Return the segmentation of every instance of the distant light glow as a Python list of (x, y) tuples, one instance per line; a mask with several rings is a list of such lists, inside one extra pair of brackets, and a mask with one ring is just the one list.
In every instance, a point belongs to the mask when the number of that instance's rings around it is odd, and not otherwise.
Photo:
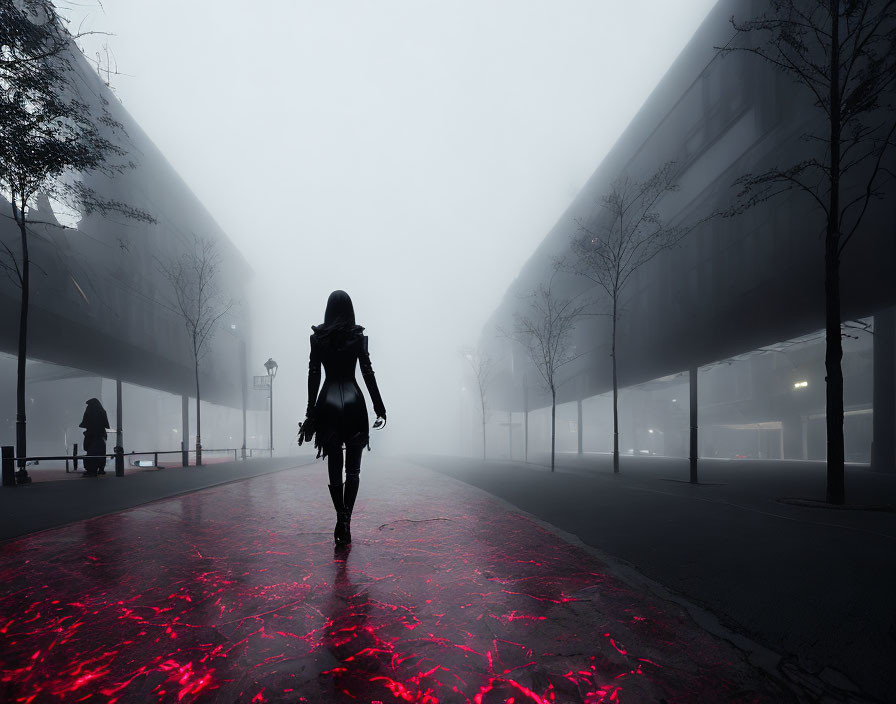
[(794, 383), (794, 389), (807, 388), (808, 386), (808, 381), (802, 380), (804, 381), (799, 381)]

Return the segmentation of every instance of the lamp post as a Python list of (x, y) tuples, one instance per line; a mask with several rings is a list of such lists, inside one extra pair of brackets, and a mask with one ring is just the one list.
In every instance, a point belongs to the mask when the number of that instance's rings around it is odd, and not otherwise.
[(270, 357), (264, 365), (270, 380), (269, 385), (270, 390), (269, 394), (270, 404), (270, 450), (271, 458), (273, 455), (273, 381), (278, 369), (277, 363)]

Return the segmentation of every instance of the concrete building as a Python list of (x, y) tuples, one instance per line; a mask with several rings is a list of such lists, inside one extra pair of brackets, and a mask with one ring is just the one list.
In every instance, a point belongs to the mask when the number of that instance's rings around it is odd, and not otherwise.
[[(162, 271), (166, 261), (187, 251), (194, 235), (213, 238), (222, 259), (218, 281), (224, 297), (235, 303), (216, 333), (200, 366), (201, 398), (219, 408), (203, 418), (204, 447), (230, 442), (229, 447), (242, 446), (242, 415), (248, 401), (246, 348), (250, 333), (247, 286), (253, 272), (214, 219), (80, 54), (74, 61), (88, 93), (107, 99), (110, 113), (124, 128), (118, 139), (136, 166), (113, 176), (87, 174), (88, 183), (99, 195), (148, 212), (157, 222), (149, 224), (114, 215), (67, 213), (41, 195), (30, 218), (35, 224), (29, 225), (29, 243), (32, 266), (28, 344), (27, 405), (30, 455), (59, 454), (80, 440), (78, 427), (87, 397), (101, 397), (115, 426), (116, 382), (125, 384), (124, 421), (126, 449), (178, 450), (183, 435), (195, 438), (195, 420), (190, 421), (187, 400), (195, 395), (194, 370), (183, 319), (173, 309), (170, 287)], [(15, 395), (20, 289), (13, 276), (0, 277), (0, 353), (0, 432), (3, 444), (15, 444)], [(11, 217), (0, 219), (0, 240), (19, 253), (19, 230)], [(0, 211), (10, 214), (10, 205), (0, 194)], [(129, 396), (138, 407), (127, 408)], [(53, 227), (61, 221), (69, 227)]]
[[(806, 195), (793, 191), (730, 218), (714, 217), (698, 225), (678, 246), (663, 252), (636, 272), (622, 295), (617, 344), (620, 386), (621, 452), (688, 456), (689, 406), (688, 372), (697, 369), (701, 455), (824, 459), (824, 451), (824, 262), (824, 216)], [(642, 181), (668, 161), (675, 161), (680, 189), (663, 197), (658, 209), (668, 223), (690, 225), (734, 205), (736, 178), (777, 166), (784, 168), (804, 158), (808, 144), (801, 136), (822, 126), (811, 99), (789, 77), (745, 52), (721, 53), (716, 47), (737, 46), (730, 18), (749, 19), (764, 5), (760, 0), (720, 0), (620, 138), (521, 271), (483, 331), (481, 343), (504, 363), (490, 394), (493, 408), (509, 412), (510, 428), (526, 429), (524, 412), (549, 406), (550, 400), (522, 358), (521, 349), (495, 332), (512, 328), (515, 314), (525, 311), (523, 297), (551, 276), (556, 259), (570, 256), (570, 242), (584, 224), (599, 218), (600, 200), (614, 180), (624, 175)], [(859, 230), (843, 254), (841, 268), (842, 316), (876, 332), (849, 329), (844, 348), (847, 461), (869, 461), (873, 433), (886, 466), (893, 467), (894, 403), (893, 307), (896, 302), (896, 197), (873, 199)], [(559, 411), (558, 450), (609, 451), (613, 437), (609, 401), (594, 398), (611, 390), (610, 323), (605, 315), (582, 318), (573, 340), (580, 357), (567, 368), (558, 395)], [(553, 282), (561, 295), (597, 296), (590, 281), (567, 274), (556, 274)], [(544, 450), (542, 410), (529, 416), (530, 446)], [(494, 428), (506, 451), (521, 457), (523, 448), (508, 448), (507, 428)], [(597, 297), (594, 312), (608, 311), (606, 295)], [(862, 183), (846, 179), (843, 192), (853, 194)], [(892, 170), (896, 157), (891, 149), (886, 161)]]

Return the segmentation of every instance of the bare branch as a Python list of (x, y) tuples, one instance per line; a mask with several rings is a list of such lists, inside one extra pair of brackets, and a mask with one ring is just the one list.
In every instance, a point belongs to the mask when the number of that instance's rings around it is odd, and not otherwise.
[(674, 162), (667, 162), (644, 182), (636, 182), (626, 177), (618, 179), (611, 184), (610, 189), (601, 199), (604, 217), (596, 219), (590, 226), (578, 221), (579, 228), (571, 243), (572, 259), (560, 263), (562, 269), (586, 278), (602, 288), (611, 301), (617, 301), (631, 275), (661, 252), (674, 246), (697, 225), (670, 227), (661, 220), (656, 208), (663, 196), (678, 189), (674, 179), (676, 170)]
[[(890, 143), (896, 129), (896, 119), (893, 123), (881, 149), (879, 149), (876, 161), (871, 174), (866, 183), (866, 192), (865, 192), (861, 210), (853, 225), (847, 234), (843, 236), (838, 251), (842, 253), (845, 247), (852, 238), (859, 226), (867, 210), (868, 205), (872, 197), (878, 194), (873, 189), (875, 180), (881, 172), (881, 163), (885, 152)], [(853, 201), (845, 205), (842, 209), (839, 222), (841, 228), (847, 210), (857, 201)]]
[(552, 276), (550, 280), (536, 288), (526, 297), (529, 301), (529, 313), (516, 315), (514, 327), (509, 337), (521, 345), (551, 393), (555, 393), (558, 386), (558, 371), (578, 357), (572, 344), (572, 335), (578, 319), (585, 311), (588, 304), (574, 301), (576, 297), (559, 297), (555, 290)]
[(214, 239), (193, 235), (192, 246), (180, 256), (157, 261), (158, 268), (169, 282), (173, 305), (184, 323), (191, 345), (191, 352), (196, 365), (207, 350), (207, 343), (215, 334), (219, 320), (232, 309), (234, 302), (222, 298), (217, 282), (221, 261), (221, 257)]
[[(874, 187), (879, 176), (888, 171), (882, 165), (883, 154), (890, 145), (896, 118), (892, 106), (882, 105), (881, 100), (890, 94), (896, 81), (896, 42), (893, 35), (896, 18), (896, 0), (853, 0), (836, 5), (836, 19), (844, 28), (837, 47), (833, 47), (831, 4), (820, 1), (809, 3), (798, 0), (771, 0), (769, 11), (745, 22), (730, 21), (737, 34), (744, 37), (761, 35), (762, 44), (743, 47), (724, 47), (723, 52), (741, 51), (757, 55), (810, 90), (828, 125), (836, 118), (840, 127), (833, 132), (803, 135), (803, 140), (817, 152), (788, 168), (775, 168), (757, 176), (748, 174), (735, 182), (742, 187), (738, 195), (739, 205), (728, 214), (735, 214), (795, 188), (809, 195), (828, 220), (837, 222), (840, 252), (858, 228), (870, 201), (882, 195)], [(864, 178), (864, 194), (831, 212), (832, 194), (838, 190), (843, 175), (870, 162), (873, 166)], [(860, 207), (860, 212), (848, 232), (842, 233), (847, 213), (854, 207)], [(820, 171), (817, 184), (804, 177), (810, 168)], [(840, 159), (836, 174), (831, 167), (834, 150)], [(831, 85), (839, 86), (838, 94), (831, 96)]]

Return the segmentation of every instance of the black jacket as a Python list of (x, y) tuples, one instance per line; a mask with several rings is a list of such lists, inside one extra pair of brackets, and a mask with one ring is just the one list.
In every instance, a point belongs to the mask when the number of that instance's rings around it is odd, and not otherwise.
[[(369, 429), (366, 402), (355, 377), (355, 368), (359, 365), (376, 414), (385, 418), (386, 411), (377, 386), (368, 351), (368, 338), (357, 330), (350, 332), (321, 335), (316, 333), (309, 338), (311, 345), (308, 382), (308, 416), (314, 419), (315, 435), (315, 445), (325, 457), (330, 448), (347, 444), (367, 445), (369, 440)], [(321, 364), (327, 374), (321, 388)]]

